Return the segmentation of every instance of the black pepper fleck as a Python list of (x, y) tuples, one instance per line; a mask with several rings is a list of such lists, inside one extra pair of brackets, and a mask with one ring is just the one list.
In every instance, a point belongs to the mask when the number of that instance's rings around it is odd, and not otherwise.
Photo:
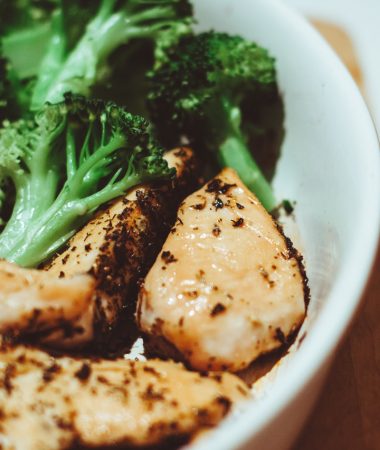
[(206, 206), (206, 202), (202, 202), (204, 203), (200, 203), (192, 205), (190, 207), (196, 210), (203, 210)]
[(87, 381), (91, 374), (91, 368), (89, 364), (87, 363), (83, 363), (80, 369), (74, 374), (75, 376), (76, 377), (82, 381)]
[(220, 234), (221, 233), (221, 229), (215, 224), (212, 230), (212, 234), (216, 237), (218, 237)]
[(219, 303), (217, 303), (212, 310), (210, 314), (211, 317), (214, 317), (222, 313), (226, 310), (226, 308), (223, 304)]
[(60, 372), (61, 368), (58, 364), (54, 363), (52, 365), (48, 367), (43, 371), (43, 376), (42, 374), (43, 381), (48, 382), (52, 381), (52, 378), (53, 380), (55, 374)]
[(278, 341), (282, 344), (284, 345), (287, 344), (287, 340), (285, 335), (281, 329), (282, 328), (277, 327), (275, 330), (275, 336)]
[(68, 254), (62, 259), (62, 263), (64, 266), (67, 262), (69, 258), (69, 254)]
[(233, 184), (223, 183), (223, 181), (218, 178), (216, 178), (207, 184), (206, 192), (210, 192), (222, 194), (226, 194), (231, 188), (236, 187), (236, 184)]
[(242, 227), (244, 224), (244, 219), (242, 218), (240, 218), (236, 220), (232, 220), (233, 226), (233, 227), (237, 228), (238, 227)]
[(216, 210), (221, 209), (224, 207), (224, 202), (218, 197), (216, 198), (215, 199), (213, 203), (212, 203)]
[(161, 255), (161, 259), (167, 264), (173, 263), (178, 261), (170, 251), (163, 251)]

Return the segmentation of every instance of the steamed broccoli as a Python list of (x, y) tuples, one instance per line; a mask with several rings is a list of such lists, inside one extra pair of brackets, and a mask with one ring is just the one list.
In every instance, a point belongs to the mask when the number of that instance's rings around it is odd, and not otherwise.
[(0, 28), (0, 35), (1, 43), (5, 57), (10, 61), (19, 79), (30, 77), (36, 75), (51, 36), (51, 23), (52, 17), (59, 4), (59, 0), (0, 0), (0, 15), (1, 19)]
[(31, 102), (31, 108), (36, 111), (47, 101), (55, 103), (62, 100), (64, 93), (71, 92), (84, 95), (88, 95), (92, 86), (107, 70), (107, 59), (115, 49), (133, 40), (140, 39), (149, 39), (153, 42), (157, 41), (156, 48), (158, 53), (171, 44), (182, 34), (190, 31), (191, 17), (191, 8), (187, 0), (101, 0), (97, 11), (91, 19), (73, 47), (69, 47), (67, 27), (73, 28), (64, 16), (70, 13), (69, 1), (63, 2), (63, 6), (56, 11), (52, 23), (52, 37), (39, 71)]
[(264, 120), (252, 121), (256, 109), (260, 112), (262, 104), (268, 104), (279, 97), (276, 81), (275, 62), (266, 50), (237, 36), (231, 36), (223, 33), (208, 32), (193, 36), (186, 36), (175, 46), (169, 50), (166, 61), (160, 62), (149, 74), (151, 85), (148, 100), (148, 107), (162, 142), (166, 145), (177, 143), (181, 137), (185, 136), (196, 149), (209, 151), (221, 166), (228, 166), (236, 169), (244, 183), (255, 193), (267, 209), (271, 210), (276, 203), (271, 187), (253, 158), (249, 148), (253, 136), (264, 131), (259, 127), (265, 126)]
[(96, 100), (89, 101), (82, 97), (67, 94), (63, 103), (48, 104), (31, 120), (21, 120), (11, 123), (6, 121), (0, 133), (0, 201), (11, 187), (15, 195), (13, 211), (0, 236), (0, 256), (23, 266), (34, 266), (50, 256), (66, 242), (100, 205), (122, 194), (134, 185), (151, 180), (170, 177), (173, 173), (163, 158), (163, 150), (152, 137), (149, 124), (141, 117), (132, 115), (114, 104)]
[(33, 85), (33, 79), (37, 74), (52, 35), (52, 22), (55, 12), (58, 7), (59, 0), (16, 0), (11, 2), (4, 0), (0, 0), (0, 110), (0, 124), (4, 118), (13, 120), (19, 117), (28, 115), (29, 111)]

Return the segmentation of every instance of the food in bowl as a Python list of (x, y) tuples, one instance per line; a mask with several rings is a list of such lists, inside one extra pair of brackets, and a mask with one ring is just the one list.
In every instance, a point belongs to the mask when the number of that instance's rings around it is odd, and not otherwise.
[(232, 169), (226, 168), (199, 190), (187, 197), (180, 206), (176, 222), (162, 248), (161, 252), (146, 277), (140, 292), (137, 308), (137, 321), (140, 327), (149, 337), (156, 352), (185, 360), (190, 367), (201, 371), (211, 370), (235, 372), (246, 368), (261, 355), (284, 345), (300, 326), (305, 316), (306, 303), (308, 296), (306, 277), (300, 256), (268, 213), (242, 182)]
[[(4, 52), (10, 63), (3, 66), (4, 90), (1, 114), (6, 118), (0, 133), (3, 229), (0, 238), (1, 272), (3, 282), (0, 329), (4, 347), (0, 359), (3, 378), (0, 443), (6, 448), (42, 448), (40, 430), (50, 429), (44, 448), (66, 448), (78, 444), (87, 446), (156, 444), (174, 437), (186, 437), (214, 425), (228, 413), (232, 404), (248, 397), (248, 388), (238, 377), (225, 371), (238, 372), (264, 353), (289, 344), (304, 319), (308, 296), (307, 281), (301, 257), (268, 212), (277, 204), (270, 185), (248, 146), (283, 133), (271, 113), (282, 109), (276, 81), (274, 61), (264, 49), (237, 36), (211, 32), (194, 35), (191, 29), (191, 10), (185, 1), (115, 2), (103, 0), (96, 11), (87, 4), (75, 30), (67, 21), (76, 5), (30, 6), (29, 14), (43, 8), (36, 27), (48, 25), (51, 34), (40, 58), (25, 77), (11, 50), (17, 43), (6, 25), (3, 31)], [(131, 64), (135, 49), (154, 42), (148, 78), (148, 107), (153, 124), (113, 102), (125, 102), (118, 90), (107, 90), (116, 56)], [(184, 361), (186, 366), (155, 360), (136, 362), (108, 358), (124, 352), (140, 331), (151, 353)], [(16, 430), (29, 420), (34, 424), (30, 436), (21, 436)], [(107, 92), (104, 100), (90, 98), (102, 88)], [(162, 144), (168, 147), (172, 141), (181, 146), (165, 154)], [(141, 80), (135, 84), (137, 91), (144, 87)], [(134, 318), (138, 291), (137, 324)], [(53, 357), (52, 350), (62, 352)], [(15, 412), (21, 405), (23, 414)]]

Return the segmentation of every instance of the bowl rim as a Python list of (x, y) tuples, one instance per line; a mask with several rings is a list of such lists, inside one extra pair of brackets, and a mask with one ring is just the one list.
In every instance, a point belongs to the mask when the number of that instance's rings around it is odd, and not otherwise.
[[(361, 129), (363, 138), (362, 152), (372, 163), (374, 184), (368, 194), (363, 211), (368, 219), (363, 222), (364, 226), (360, 233), (361, 238), (360, 243), (353, 243), (355, 256), (342, 268), (326, 298), (326, 304), (316, 319), (312, 328), (286, 369), (287, 375), (281, 383), (276, 383), (266, 396), (264, 401), (259, 403), (252, 401), (240, 412), (238, 418), (217, 428), (202, 439), (198, 440), (191, 448), (198, 450), (209, 450), (211, 445), (219, 450), (237, 448), (246, 444), (257, 434), (283, 413), (288, 406), (312, 383), (319, 370), (328, 364), (344, 337), (359, 308), (375, 259), (380, 239), (380, 147), (375, 125), (367, 106), (355, 82), (342, 62), (329, 45), (313, 26), (294, 8), (277, 0), (253, 0), (257, 7), (263, 6), (274, 9), (300, 33), (307, 36), (307, 40), (319, 49), (325, 64), (336, 68), (331, 74), (341, 83), (350, 94), (350, 107), (355, 113), (355, 121), (357, 129)], [(334, 317), (334, 321), (329, 320), (333, 313), (334, 304), (344, 294), (346, 308)], [(347, 276), (354, 270), (356, 277)], [(314, 352), (318, 344), (318, 353)], [(233, 433), (228, 432), (232, 426)]]

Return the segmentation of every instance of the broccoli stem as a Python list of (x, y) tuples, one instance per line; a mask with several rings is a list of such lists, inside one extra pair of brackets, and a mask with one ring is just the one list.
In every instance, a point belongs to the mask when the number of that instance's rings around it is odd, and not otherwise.
[(52, 143), (56, 141), (65, 123), (62, 123), (49, 138), (46, 142), (43, 137), (41, 144), (33, 155), (25, 161), (27, 168), (27, 173), (18, 173), (15, 171), (9, 176), (14, 184), (16, 193), (16, 199), (12, 215), (0, 236), (0, 256), (5, 257), (23, 236), (28, 224), (33, 218), (37, 217), (51, 205), (55, 199), (56, 193), (60, 178), (59, 167), (59, 161), (50, 162)]
[(28, 188), (26, 180), (19, 179), (21, 180), (13, 180), (16, 188), (16, 198), (11, 217), (6, 224), (0, 236), (0, 254), (3, 258), (8, 253), (18, 240), (24, 231), (31, 212), (30, 208), (28, 208)]
[(18, 173), (15, 169), (9, 176), (15, 186), (16, 198), (11, 217), (0, 235), (0, 256), (6, 258), (24, 237), (26, 230), (33, 219), (39, 216), (52, 205), (56, 197), (57, 189), (61, 178), (58, 158), (51, 159), (51, 151), (65, 124), (64, 120), (50, 135), (47, 140), (43, 135), (37, 149), (33, 154), (25, 160), (26, 171)]
[(58, 183), (58, 177), (56, 173), (52, 171), (48, 171), (45, 175), (39, 176), (33, 176), (22, 174), (16, 182), (14, 181), (17, 195), (11, 218), (10, 218), (0, 236), (0, 255), (5, 258), (18, 243), (20, 239), (24, 239), (24, 235), (29, 223), (43, 211), (50, 207), (54, 200)]
[(222, 109), (225, 115), (224, 119), (227, 132), (227, 136), (219, 147), (218, 158), (220, 164), (224, 167), (230, 167), (236, 170), (245, 185), (255, 194), (266, 209), (270, 212), (276, 205), (276, 201), (271, 186), (256, 163), (247, 145), (244, 137), (241, 132), (241, 115), (240, 108), (235, 105), (227, 98), (222, 98)]
[(242, 137), (243, 136), (229, 136), (221, 145), (219, 148), (219, 160), (223, 167), (230, 167), (236, 170), (238, 174), (244, 183), (258, 198), (266, 209), (270, 212), (276, 205), (276, 200), (273, 194), (271, 187), (254, 160)]
[(25, 231), (25, 235), (21, 236), (11, 250), (4, 254), (0, 252), (3, 257), (25, 267), (33, 267), (39, 262), (51, 256), (69, 238), (73, 235), (80, 225), (82, 225), (99, 206), (116, 197), (121, 195), (127, 190), (141, 181), (140, 175), (135, 172), (133, 166), (133, 157), (131, 157), (125, 175), (118, 180), (119, 170), (106, 186), (94, 194), (87, 195), (86, 184), (83, 188), (82, 182), (89, 173), (105, 161), (108, 156), (127, 143), (123, 136), (116, 136), (107, 144), (100, 148), (87, 159), (83, 163), (63, 188), (56, 200), (49, 206), (44, 214), (37, 216), (35, 220), (31, 218)]
[(7, 259), (16, 263), (24, 267), (33, 267), (41, 261), (46, 259), (51, 256), (75, 233), (79, 226), (83, 225), (88, 219), (91, 213), (95, 211), (99, 206), (116, 197), (121, 195), (126, 191), (137, 184), (140, 180), (138, 175), (134, 174), (124, 178), (122, 182), (107, 186), (97, 193), (81, 199), (65, 202), (65, 196), (57, 200), (48, 211), (45, 215), (43, 221), (38, 220), (28, 228), (27, 235), (18, 248), (12, 250)]
[(113, 103), (100, 100), (88, 100), (81, 96), (67, 94), (62, 103), (52, 105), (48, 104), (31, 119), (24, 119), (5, 125), (0, 134), (0, 202), (6, 192), (15, 197), (14, 209), (10, 211), (11, 205), (6, 204), (3, 214), (9, 221), (0, 234), (0, 257), (28, 267), (37, 265), (56, 251), (82, 226), (101, 205), (121, 195), (137, 184), (156, 179), (166, 179), (174, 174), (163, 157), (164, 150), (157, 142), (151, 130), (151, 125), (143, 117), (134, 115)]
[[(32, 110), (38, 110), (46, 102), (56, 103), (62, 100), (64, 93), (69, 92), (88, 96), (92, 85), (96, 80), (98, 66), (119, 46), (127, 43), (134, 38), (144, 38), (153, 37), (157, 31), (169, 25), (175, 16), (173, 8), (169, 6), (157, 6), (141, 12), (133, 12), (133, 4), (130, 10), (126, 9), (119, 12), (112, 13), (115, 4), (115, 0), (103, 0), (96, 16), (88, 25), (84, 35), (62, 63), (59, 70), (50, 71), (50, 75), (46, 78), (44, 74), (46, 70), (41, 70), (41, 75), (34, 90), (31, 107)], [(54, 39), (58, 39), (57, 33)], [(51, 48), (55, 47), (53, 42)]]
[(63, 17), (62, 10), (57, 10), (52, 17), (52, 29), (53, 33), (46, 53), (40, 65), (39, 76), (35, 85), (31, 102), (32, 106), (39, 102), (45, 95), (46, 86), (48, 86), (53, 82), (65, 59), (65, 55), (67, 44), (65, 36)]

